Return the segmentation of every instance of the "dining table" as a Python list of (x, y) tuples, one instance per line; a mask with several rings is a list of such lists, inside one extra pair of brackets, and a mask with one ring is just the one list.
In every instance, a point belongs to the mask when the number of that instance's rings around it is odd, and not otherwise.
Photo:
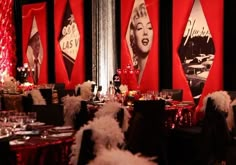
[(16, 130), (10, 135), (6, 137), (9, 141), (10, 150), (13, 154), (14, 158), (11, 160), (16, 161), (11, 164), (22, 165), (45, 165), (50, 164), (64, 165), (68, 164), (70, 155), (71, 145), (73, 144), (74, 138), (73, 140), (74, 131), (71, 126), (60, 126), (46, 125), (40, 122), (36, 122), (25, 130)]

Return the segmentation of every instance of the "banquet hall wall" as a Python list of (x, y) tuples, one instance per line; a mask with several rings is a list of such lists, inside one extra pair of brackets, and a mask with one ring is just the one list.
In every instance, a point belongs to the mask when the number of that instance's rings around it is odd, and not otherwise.
[[(160, 15), (159, 30), (159, 52), (160, 56), (159, 67), (159, 89), (164, 88), (172, 88), (172, 43), (172, 22), (173, 16), (172, 18), (173, 0), (160, 0), (159, 15)], [(223, 42), (222, 40), (223, 48), (223, 88), (226, 90), (236, 90), (236, 75), (235, 77), (236, 65), (235, 45), (236, 33), (235, 34), (236, 27), (236, 20), (234, 19), (236, 15), (236, 1), (232, 0), (224, 1), (224, 9)], [(14, 9), (16, 24), (15, 22), (16, 32), (17, 62), (17, 66), (22, 66), (22, 49), (21, 40), (22, 36), (21, 31), (22, 30), (21, 23), (21, 5), (38, 2), (47, 2), (47, 13), (48, 21), (47, 19), (48, 37), (48, 54), (51, 56), (48, 56), (48, 82), (55, 82), (55, 70), (54, 72), (55, 65), (54, 58), (55, 54), (54, 35), (54, 27), (53, 23), (54, 17), (53, 13), (55, 9), (54, 8), (54, 0), (23, 0), (19, 1), (15, 0)], [(85, 80), (93, 80), (93, 65), (92, 61), (93, 55), (92, 49), (98, 45), (93, 45), (92, 39), (93, 37), (92, 30), (92, 4), (96, 0), (85, 0), (84, 7), (85, 23), (84, 21), (85, 37), (85, 61), (86, 67), (85, 72)], [(116, 0), (115, 3), (114, 13), (116, 14), (115, 33), (117, 37), (116, 40), (116, 63), (117, 67), (121, 67), (120, 54), (121, 48), (119, 35), (120, 35), (120, 0)], [(214, 3), (214, 0), (211, 2)]]

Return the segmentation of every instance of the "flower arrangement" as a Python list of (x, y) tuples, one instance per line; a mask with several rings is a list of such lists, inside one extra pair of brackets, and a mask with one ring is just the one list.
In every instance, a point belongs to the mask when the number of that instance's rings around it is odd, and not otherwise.
[(100, 151), (95, 158), (95, 159), (89, 162), (88, 165), (127, 165), (125, 164), (132, 165), (156, 165), (158, 164), (151, 160), (154, 158), (150, 158), (142, 156), (139, 154), (133, 154), (129, 151), (128, 150), (112, 149), (110, 150), (104, 149)]
[(18, 88), (18, 90), (20, 93), (29, 92), (35, 88), (35, 85), (29, 82), (26, 82), (22, 84), (19, 84), (17, 88)]
[(80, 152), (81, 143), (82, 139), (83, 131), (87, 129), (91, 129), (92, 131), (92, 139), (94, 142), (94, 151), (95, 155), (101, 150), (105, 148), (117, 148), (118, 145), (124, 143), (124, 135), (119, 126), (117, 121), (113, 118), (109, 116), (104, 116), (99, 118), (95, 118), (87, 124), (80, 128), (81, 129), (76, 132), (74, 139), (74, 143), (71, 147), (71, 151), (70, 162), (68, 162), (72, 165), (76, 165), (78, 161), (78, 159)]
[(95, 114), (95, 117), (99, 117), (106, 116), (106, 115), (110, 116), (114, 118), (116, 117), (116, 115), (120, 109), (121, 108), (125, 109), (124, 110), (124, 119), (122, 124), (122, 128), (121, 128), (123, 132), (126, 132), (128, 128), (129, 124), (130, 115), (127, 109), (117, 102), (116, 102), (110, 101), (112, 102), (106, 102), (103, 106), (103, 107), (98, 110)]

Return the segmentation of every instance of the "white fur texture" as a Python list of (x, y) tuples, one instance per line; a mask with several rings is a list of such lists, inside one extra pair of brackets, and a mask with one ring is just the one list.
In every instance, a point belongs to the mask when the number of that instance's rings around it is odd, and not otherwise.
[(80, 96), (83, 98), (81, 99), (88, 100), (92, 97), (93, 94), (91, 90), (92, 90), (92, 84), (96, 83), (92, 81), (87, 81), (85, 82), (84, 82), (81, 84), (76, 85), (75, 87), (75, 91), (76, 95), (79, 87), (80, 89)]
[(114, 118), (120, 109), (121, 108), (125, 109), (124, 110), (124, 119), (122, 125), (122, 131), (125, 132), (126, 132), (129, 126), (129, 123), (130, 115), (128, 111), (125, 107), (122, 107), (122, 105), (120, 103), (112, 101), (108, 102), (106, 102), (103, 106), (103, 107), (98, 110), (95, 114), (95, 117), (101, 117), (106, 115), (110, 116)]
[(41, 93), (38, 89), (34, 89), (30, 91), (31, 96), (32, 96), (34, 106), (35, 105), (46, 105), (46, 102)]
[[(231, 131), (234, 126), (234, 117), (232, 107), (231, 99), (227, 91), (216, 91), (212, 93), (210, 93), (204, 97), (203, 101), (203, 105), (201, 109), (201, 111), (205, 111), (206, 106), (207, 102), (207, 101), (209, 97), (213, 99), (215, 104), (218, 109), (227, 113), (228, 113), (228, 115), (226, 119), (227, 125), (229, 130)], [(235, 104), (236, 102), (236, 101), (234, 102)]]
[(64, 113), (64, 125), (68, 125), (73, 127), (73, 122), (75, 118), (75, 114), (79, 112), (80, 112), (81, 104), (81, 100), (83, 99), (79, 96), (72, 96), (66, 95), (68, 96), (63, 97)]
[(117, 148), (118, 145), (124, 143), (124, 135), (120, 128), (119, 127), (118, 122), (113, 118), (109, 116), (104, 116), (99, 118), (95, 118), (86, 125), (84, 125), (81, 129), (76, 132), (75, 137), (74, 143), (71, 148), (72, 152), (71, 151), (70, 164), (72, 165), (76, 165), (78, 161), (78, 159), (80, 152), (81, 143), (82, 139), (83, 131), (87, 129), (91, 129), (92, 131), (92, 139), (95, 143), (94, 148), (94, 154), (96, 155), (101, 149), (108, 148)]
[(117, 149), (110, 149), (112, 150), (102, 149), (97, 155), (94, 160), (90, 161), (88, 165), (157, 165), (157, 163), (153, 162), (151, 158), (144, 157), (138, 154), (132, 154), (130, 151)]

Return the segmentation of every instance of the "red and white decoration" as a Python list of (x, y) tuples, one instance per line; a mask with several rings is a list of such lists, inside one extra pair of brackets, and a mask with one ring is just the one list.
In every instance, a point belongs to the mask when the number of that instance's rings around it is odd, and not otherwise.
[(66, 84), (66, 88), (74, 89), (75, 85), (84, 82), (85, 76), (85, 68), (84, 45), (84, 0), (55, 0), (54, 5), (55, 10), (54, 11), (55, 39), (54, 37), (55, 45), (55, 68), (56, 82), (63, 82)]
[[(222, 44), (223, 38), (223, 13), (224, 5), (223, 0), (216, 0), (212, 1), (206, 0), (196, 0), (201, 4), (202, 10), (205, 16), (206, 21), (214, 43), (215, 51), (214, 57), (214, 61), (212, 65), (203, 89), (201, 95), (198, 105), (197, 110), (202, 106), (202, 100), (204, 96), (213, 91), (220, 90), (223, 88), (223, 42)], [(186, 27), (187, 22), (189, 21), (189, 17), (195, 0), (182, 0), (180, 4), (178, 0), (173, 0), (173, 28), (172, 26), (173, 35), (173, 88), (177, 88), (184, 89), (183, 100), (193, 101), (193, 97), (181, 63), (178, 50)]]
[(15, 53), (16, 49), (15, 42), (15, 28), (13, 22), (13, 5), (14, 1), (12, 0), (9, 0), (5, 1), (0, 1), (0, 7), (1, 5), (0, 12), (0, 22), (1, 20), (0, 27), (0, 80), (1, 82), (4, 81), (5, 76), (14, 76), (15, 74), (15, 70), (14, 70), (16, 63), (16, 57)]

